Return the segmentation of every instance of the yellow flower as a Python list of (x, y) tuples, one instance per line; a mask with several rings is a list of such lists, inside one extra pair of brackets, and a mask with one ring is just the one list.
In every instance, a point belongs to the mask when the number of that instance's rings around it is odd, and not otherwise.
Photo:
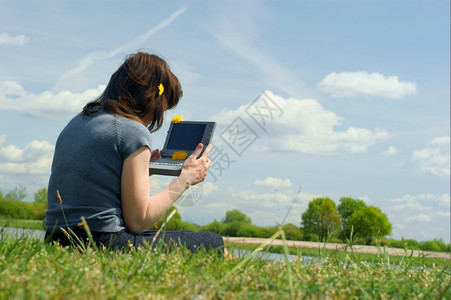
[(179, 122), (183, 121), (183, 117), (181, 115), (177, 115), (175, 116), (174, 116), (171, 122), (174, 123), (181, 123)]
[(174, 161), (180, 161), (184, 160), (188, 157), (188, 153), (185, 151), (177, 151), (175, 152), (174, 152), (171, 159)]
[(158, 87), (159, 91), (158, 95), (161, 96), (162, 95), (164, 91), (164, 87), (162, 83), (160, 83)]

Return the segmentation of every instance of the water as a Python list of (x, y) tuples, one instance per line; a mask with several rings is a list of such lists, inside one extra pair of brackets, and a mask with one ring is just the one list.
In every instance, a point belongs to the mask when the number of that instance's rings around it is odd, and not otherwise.
[[(253, 259), (258, 259), (260, 258), (264, 260), (278, 261), (282, 261), (286, 260), (285, 255), (283, 254), (278, 253), (262, 252), (258, 252), (254, 255)], [(324, 262), (326, 258), (320, 258), (316, 257), (306, 256), (288, 255), (289, 262), (290, 261), (301, 258), (304, 263), (313, 262), (320, 262), (318, 261)], [(253, 251), (250, 250), (234, 249), (232, 253), (234, 256), (239, 257), (246, 257), (246, 256), (251, 254)]]
[(25, 235), (35, 238), (39, 239), (44, 242), (44, 238), (45, 232), (42, 230), (38, 230), (28, 229), (18, 228), (0, 227), (0, 237), (5, 233), (10, 234), (16, 237), (21, 237)]

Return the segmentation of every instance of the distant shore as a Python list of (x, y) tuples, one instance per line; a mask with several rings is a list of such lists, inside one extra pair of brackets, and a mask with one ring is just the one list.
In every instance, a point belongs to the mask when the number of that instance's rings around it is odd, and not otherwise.
[[(321, 249), (332, 250), (343, 251), (346, 249), (350, 252), (365, 254), (383, 254), (385, 250), (384, 247), (380, 247), (363, 245), (353, 245), (352, 248), (347, 244), (331, 243), (310, 242), (306, 241), (289, 241), (286, 242), (288, 247), (311, 249)], [(407, 250), (407, 256), (420, 257), (424, 256), (430, 258), (451, 259), (451, 253), (416, 250)], [(268, 240), (264, 238), (233, 237), (223, 237), (224, 241), (227, 242), (239, 244), (254, 245), (259, 245)], [(395, 248), (387, 248), (388, 254), (392, 256), (405, 256), (406, 254), (405, 249)], [(276, 239), (270, 244), (273, 246), (283, 246), (283, 240)]]

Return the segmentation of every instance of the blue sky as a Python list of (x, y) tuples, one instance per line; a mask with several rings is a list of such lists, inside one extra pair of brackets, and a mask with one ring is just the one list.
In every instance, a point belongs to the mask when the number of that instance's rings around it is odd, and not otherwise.
[[(309, 201), (318, 196), (330, 197), (338, 204), (341, 197), (359, 198), (382, 209), (393, 225), (392, 238), (406, 237), (421, 240), (440, 238), (450, 243), (450, 1), (153, 1), (43, 1), (0, 1), (0, 188), (3, 194), (20, 184), (26, 187), (31, 202), (33, 192), (47, 185), (56, 138), (67, 122), (89, 101), (101, 93), (110, 76), (128, 54), (141, 50), (157, 53), (167, 60), (182, 83), (184, 96), (180, 105), (166, 114), (168, 120), (178, 113), (190, 120), (213, 120), (218, 122), (215, 137), (215, 164), (208, 179), (202, 185), (202, 196), (195, 205), (179, 208), (183, 219), (201, 224), (221, 219), (228, 209), (240, 209), (250, 216), (255, 225), (273, 225), (282, 221), (294, 198), (295, 204), (286, 221), (297, 225)], [(171, 178), (153, 175), (150, 179), (153, 194)], [(168, 122), (154, 136), (154, 147), (162, 148)], [(188, 193), (183, 200), (190, 201), (192, 194)]]

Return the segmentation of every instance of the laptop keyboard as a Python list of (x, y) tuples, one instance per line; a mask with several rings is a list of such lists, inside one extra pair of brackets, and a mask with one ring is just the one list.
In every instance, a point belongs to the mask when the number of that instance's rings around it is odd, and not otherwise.
[(151, 164), (155, 166), (180, 166), (183, 164), (181, 163), (174, 163), (158, 162), (152, 162)]

